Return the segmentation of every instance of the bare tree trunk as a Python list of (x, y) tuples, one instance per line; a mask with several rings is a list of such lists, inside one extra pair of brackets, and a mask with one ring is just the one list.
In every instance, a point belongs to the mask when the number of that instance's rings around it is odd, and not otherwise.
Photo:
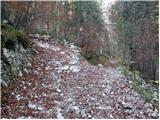
[(65, 1), (64, 10), (64, 39), (67, 40), (68, 38), (67, 34), (68, 28), (67, 22), (68, 20), (67, 21), (68, 17), (68, 5), (67, 1)]
[(76, 42), (78, 43), (80, 39), (80, 4), (78, 0), (77, 7), (77, 41)]

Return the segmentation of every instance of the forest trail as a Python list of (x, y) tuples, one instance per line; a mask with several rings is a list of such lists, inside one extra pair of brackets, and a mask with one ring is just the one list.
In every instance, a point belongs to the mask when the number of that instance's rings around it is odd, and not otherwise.
[[(80, 56), (78, 48), (72, 44), (68, 44), (64, 45), (56, 43), (49, 43), (35, 39), (34, 41), (37, 46), (37, 49), (39, 54), (35, 56), (32, 62), (32, 66), (26, 75), (25, 75), (18, 80), (15, 85), (11, 85), (7, 90), (3, 90), (7, 96), (6, 102), (2, 107), (2, 118), (59, 118), (57, 119), (68, 118), (109, 118), (115, 119), (118, 118), (158, 118), (158, 111), (154, 111), (152, 104), (144, 102), (144, 101), (136, 91), (132, 88), (131, 81), (127, 80), (116, 68), (107, 68), (96, 66), (91, 65), (85, 60)], [(1, 100), (5, 100), (4, 98)]]

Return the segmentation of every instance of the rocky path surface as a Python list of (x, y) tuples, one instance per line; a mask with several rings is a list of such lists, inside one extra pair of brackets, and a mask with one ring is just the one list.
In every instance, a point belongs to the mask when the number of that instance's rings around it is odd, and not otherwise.
[(35, 56), (33, 62), (31, 63), (32, 67), (28, 70), (28, 74), (25, 75), (17, 80), (16, 83), (11, 84), (7, 89), (3, 91), (4, 96), (2, 98), (2, 118), (56, 118), (60, 119), (67, 118), (93, 118), (97, 119), (106, 118), (110, 119), (123, 118), (158, 118), (158, 111), (153, 108), (152, 104), (144, 102), (144, 101), (136, 91), (132, 87), (131, 83), (115, 68), (107, 68), (96, 66), (91, 65), (80, 57), (78, 48), (72, 44), (64, 46), (56, 43), (50, 44), (41, 41), (37, 39), (33, 41), (36, 43), (38, 50), (37, 48), (39, 54)]

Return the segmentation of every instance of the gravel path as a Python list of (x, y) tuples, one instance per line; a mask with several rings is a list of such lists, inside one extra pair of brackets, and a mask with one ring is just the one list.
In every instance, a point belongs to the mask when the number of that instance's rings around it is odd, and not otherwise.
[(37, 40), (33, 40), (37, 45), (38, 50), (39, 54), (36, 56), (32, 62), (32, 67), (28, 71), (29, 73), (20, 78), (15, 82), (10, 85), (7, 89), (5, 88), (3, 89), (2, 106), (2, 118), (56, 118), (60, 119), (67, 118), (89, 118), (93, 119), (110, 118), (114, 119), (119, 118), (123, 119), (128, 118), (128, 119), (133, 118), (158, 118), (158, 111), (153, 108), (152, 104), (144, 102), (144, 101), (136, 91), (132, 87), (131, 83), (115, 68), (107, 68), (96, 66), (91, 65), (80, 57), (78, 48), (72, 44), (66, 46), (54, 43), (55, 44), (50, 44)]

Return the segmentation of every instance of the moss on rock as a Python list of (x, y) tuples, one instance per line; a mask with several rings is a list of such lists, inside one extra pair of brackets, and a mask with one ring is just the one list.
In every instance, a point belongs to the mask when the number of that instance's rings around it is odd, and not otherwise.
[(22, 44), (24, 48), (30, 47), (31, 45), (31, 41), (29, 39), (28, 35), (27, 35), (23, 32), (19, 30), (18, 30), (12, 26), (8, 24), (1, 24), (1, 34), (2, 32), (1, 37), (2, 38), (1, 41), (2, 48), (4, 47), (8, 49), (13, 49), (14, 51), (15, 47), (15, 44), (18, 42)]

